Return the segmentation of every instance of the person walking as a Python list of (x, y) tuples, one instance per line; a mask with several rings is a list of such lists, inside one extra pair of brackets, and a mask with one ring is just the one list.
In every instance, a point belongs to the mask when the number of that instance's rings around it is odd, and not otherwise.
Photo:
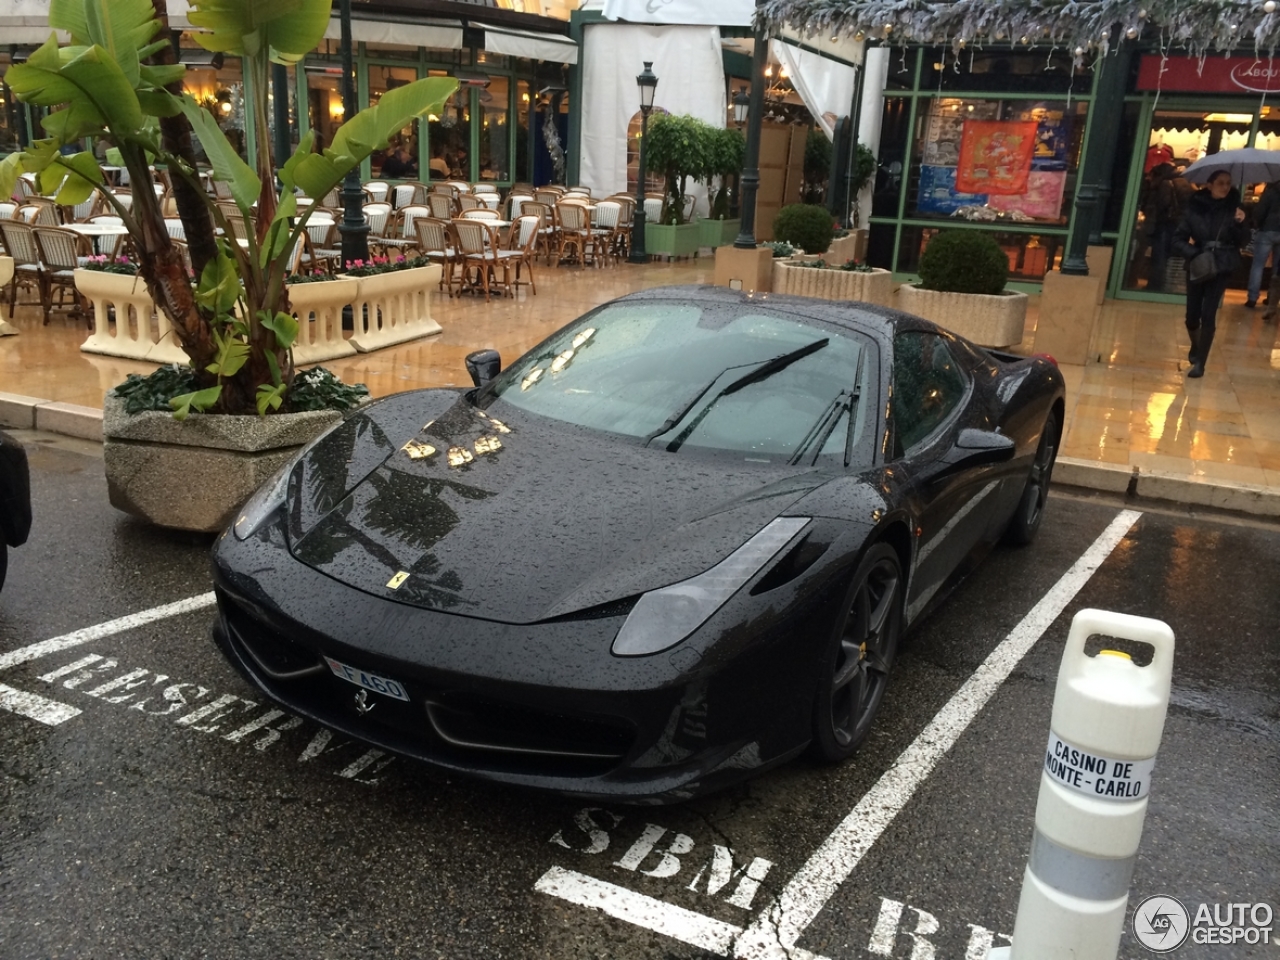
[[(1244, 211), (1240, 206), (1240, 192), (1233, 186), (1229, 171), (1219, 170), (1210, 175), (1205, 188), (1189, 197), (1174, 233), (1172, 247), (1186, 259), (1188, 268), (1185, 323), (1192, 343), (1187, 359), (1191, 364), (1187, 377), (1202, 378), (1216, 331), (1216, 316), (1230, 276), (1242, 261), (1238, 250), (1247, 240)], [(1210, 252), (1212, 265), (1199, 279), (1192, 279), (1198, 272), (1191, 262), (1198, 256)]]
[[(1280, 180), (1267, 185), (1254, 211), (1254, 223), (1256, 227), (1253, 242), (1253, 256), (1248, 285), (1246, 307), (1251, 309), (1255, 307), (1259, 298), (1264, 270), (1269, 256), (1274, 249), (1280, 257)], [(1275, 275), (1278, 264), (1273, 259), (1272, 271)]]
[(1149, 270), (1146, 289), (1152, 291), (1163, 290), (1171, 236), (1179, 218), (1178, 196), (1172, 183), (1177, 171), (1172, 163), (1162, 162), (1150, 171), (1141, 207), (1143, 218), (1143, 231), (1150, 247)]

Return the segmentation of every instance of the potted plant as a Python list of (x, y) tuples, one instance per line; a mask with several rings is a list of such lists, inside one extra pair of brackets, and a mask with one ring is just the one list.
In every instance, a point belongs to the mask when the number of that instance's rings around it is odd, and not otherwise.
[(864, 145), (856, 144), (854, 162), (850, 182), (850, 230), (844, 235), (834, 240), (828, 252), (833, 259), (852, 258), (860, 261), (865, 259), (869, 238), (869, 231), (861, 225), (861, 216), (859, 196), (874, 175), (877, 165), (874, 154)]
[(696, 254), (699, 244), (699, 231), (696, 223), (686, 221), (684, 214), (685, 198), (689, 179), (701, 177), (707, 169), (708, 137), (709, 125), (689, 115), (660, 114), (650, 123), (645, 151), (647, 172), (661, 175), (664, 180), (664, 195), (662, 211), (658, 223), (646, 222), (645, 247), (647, 253), (680, 256)]
[(1006, 347), (1020, 343), (1024, 332), (1028, 298), (1026, 294), (1005, 290), (1009, 267), (1008, 258), (993, 237), (981, 230), (958, 229), (940, 231), (930, 241), (919, 261), (920, 285), (904, 284), (899, 291), (899, 308), (932, 321), (980, 345), (994, 347)]
[(806, 138), (803, 162), (803, 199), (805, 204), (816, 205), (823, 205), (830, 174), (832, 159), (832, 143), (821, 129), (811, 126)]
[(834, 227), (830, 213), (824, 207), (814, 204), (789, 204), (780, 209), (774, 221), (773, 228), (774, 240), (787, 242), (811, 255), (818, 255), (827, 251), (833, 237)]
[[(182, 89), (185, 67), (176, 62), (163, 0), (82, 0), (50, 0), (49, 26), (70, 33), (71, 46), (59, 50), (55, 33), (23, 63), (12, 65), (3, 78), (18, 99), (49, 111), (41, 122), (47, 137), (0, 161), (0, 195), (8, 195), (22, 171), (36, 172), (39, 190), (66, 206), (82, 202), (98, 191), (128, 230), (139, 256), (139, 275), (189, 361), (190, 377), (182, 382), (169, 378), (167, 403), (179, 421), (194, 412), (220, 415), (157, 427), (156, 443), (179, 452), (206, 439), (240, 438), (227, 460), (196, 459), (185, 469), (166, 471), (178, 482), (170, 495), (179, 508), (151, 518), (166, 525), (186, 526), (181, 507), (220, 493), (228, 517), (273, 463), (310, 437), (277, 420), (299, 408), (292, 348), (299, 334), (284, 276), (310, 213), (297, 207), (294, 190), (322, 198), (405, 125), (437, 108), (457, 87), (452, 78), (425, 78), (392, 90), (342, 125), (322, 152), (315, 152), (311, 132), (278, 168), (271, 155), (267, 102), (269, 62), (297, 62), (319, 43), (330, 20), (330, 0), (301, 0), (271, 5), (252, 0), (193, 0), (189, 13), (197, 42), (211, 51), (239, 56), (255, 100), (256, 151), (253, 166), (243, 161), (209, 112)], [(102, 170), (92, 152), (61, 153), (88, 138), (103, 139), (116, 150), (133, 183), (150, 183), (149, 163), (167, 166), (197, 280), (192, 283), (181, 255), (169, 238), (159, 200), (148, 190), (137, 191), (126, 209), (106, 187)], [(131, 486), (155, 486), (159, 473), (131, 456), (147, 429), (133, 425), (119, 397), (109, 393), (104, 407), (104, 454), (113, 504), (143, 515)], [(213, 178), (226, 186), (248, 231), (239, 243), (231, 220), (202, 188), (192, 149), (193, 133), (210, 161)], [(258, 466), (240, 470), (249, 452), (262, 455)], [(216, 482), (192, 485), (190, 477), (213, 475)], [(238, 482), (217, 473), (239, 469)], [(216, 530), (220, 523), (188, 527)]]
[(822, 299), (859, 301), (888, 306), (892, 303), (893, 284), (890, 271), (872, 267), (865, 263), (850, 259), (842, 263), (831, 259), (804, 257), (788, 260), (775, 260), (773, 264), (772, 292), (813, 297)]
[(733, 242), (741, 231), (741, 218), (730, 218), (729, 182), (731, 178), (741, 170), (745, 153), (745, 142), (740, 131), (733, 128), (716, 129), (711, 127), (707, 133), (707, 167), (703, 175), (710, 191), (714, 182), (715, 188), (710, 208), (710, 218), (699, 221), (700, 246), (716, 248)]

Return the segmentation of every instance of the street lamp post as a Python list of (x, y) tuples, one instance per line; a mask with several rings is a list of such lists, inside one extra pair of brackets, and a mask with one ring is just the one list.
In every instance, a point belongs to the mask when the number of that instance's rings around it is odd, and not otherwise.
[[(745, 125), (749, 115), (750, 100), (746, 87), (740, 87), (731, 100), (733, 118), (736, 126), (740, 129)], [(742, 196), (741, 170), (734, 175), (734, 180), (730, 208), (730, 218), (737, 218), (741, 216)]]
[[(741, 177), (741, 229), (732, 246), (739, 249), (755, 249), (754, 225), (757, 193), (760, 180), (759, 163), (762, 117), (764, 101), (764, 74), (768, 53), (768, 38), (765, 30), (758, 26), (755, 32), (747, 123), (748, 129), (744, 167)], [(756, 0), (757, 12), (765, 0)], [(735, 117), (738, 110), (737, 98), (735, 98)]]
[[(341, 192), (344, 213), (339, 229), (341, 237), (341, 253), (343, 265), (356, 260), (369, 260), (367, 237), (369, 230), (363, 212), (363, 191), (360, 179), (360, 169), (356, 165), (346, 175)], [(357, 111), (355, 86), (353, 72), (351, 26), (351, 0), (340, 0), (340, 38), (343, 77), (342, 92), (344, 121), (353, 118)]]
[(635, 208), (633, 216), (631, 250), (628, 260), (632, 263), (643, 263), (647, 261), (644, 239), (646, 217), (644, 207), (644, 193), (647, 133), (647, 120), (652, 109), (658, 77), (651, 70), (652, 62), (645, 61), (643, 70), (636, 79), (640, 95), (640, 108), (642, 116), (642, 124), (639, 149)]

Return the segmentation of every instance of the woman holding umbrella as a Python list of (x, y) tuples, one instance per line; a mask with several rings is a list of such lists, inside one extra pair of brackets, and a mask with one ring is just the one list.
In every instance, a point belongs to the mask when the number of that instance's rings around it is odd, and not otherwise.
[[(1232, 173), (1223, 167), (1209, 172), (1206, 189), (1198, 191), (1189, 198), (1173, 237), (1172, 248), (1187, 259), (1188, 273), (1185, 320), (1191, 342), (1188, 360), (1192, 365), (1186, 375), (1191, 378), (1202, 377), (1215, 334), (1217, 313), (1231, 273), (1242, 263), (1238, 249), (1247, 242), (1248, 234), (1244, 225), (1245, 213), (1240, 206), (1240, 192), (1232, 185)], [(1195, 164), (1187, 170), (1188, 180), (1193, 178)], [(1207, 259), (1194, 263), (1196, 257), (1208, 253)], [(1198, 163), (1213, 159), (1208, 157)]]

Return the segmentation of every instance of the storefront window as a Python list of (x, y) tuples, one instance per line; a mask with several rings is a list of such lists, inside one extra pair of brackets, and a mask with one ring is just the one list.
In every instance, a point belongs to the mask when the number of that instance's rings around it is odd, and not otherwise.
[(510, 161), (510, 108), (509, 104), (510, 82), (506, 77), (491, 77), (489, 85), (479, 92), (480, 140), (479, 179), (509, 182), (511, 178)]
[[(7, 84), (0, 82), (0, 154), (15, 152), (20, 149), (25, 138), (25, 106), (17, 101)], [(10, 56), (6, 53), (0, 55), (0, 74), (6, 73), (11, 61)]]
[(531, 181), (529, 158), (529, 125), (532, 109), (530, 84), (526, 81), (522, 80), (517, 82), (516, 116), (518, 125), (516, 133), (516, 161), (513, 181)]
[[(1000, 246), (1009, 261), (1009, 280), (1014, 281), (1041, 282), (1046, 273), (1056, 268), (1065, 242), (1065, 237), (1054, 234), (1041, 234), (1001, 231), (993, 226), (986, 230)], [(940, 228), (903, 227), (896, 271), (911, 274), (918, 273), (919, 258), (931, 239), (938, 233)], [(966, 226), (961, 229), (985, 229), (977, 226)]]
[[(1183, 260), (1172, 248), (1173, 233), (1187, 200), (1196, 188), (1180, 176), (1180, 171), (1204, 155), (1248, 146), (1254, 117), (1251, 112), (1160, 110), (1153, 115), (1143, 166), (1143, 178), (1134, 219), (1125, 279), (1126, 289), (1179, 294), (1185, 292), (1185, 266)], [(1263, 185), (1236, 185), (1241, 188), (1246, 207), (1255, 200)], [(1266, 146), (1260, 135), (1258, 146)], [(1243, 271), (1237, 282), (1243, 282)]]
[[(472, 88), (464, 85), (445, 101), (438, 114), (431, 114), (429, 123), (430, 175), (435, 180), (452, 178), (470, 180), (470, 108)], [(431, 75), (436, 76), (452, 75), (442, 71), (431, 70)]]
[(957, 56), (949, 49), (924, 50), (924, 69), (921, 80), (921, 90), (1038, 93), (1061, 96), (1068, 93), (1087, 94), (1092, 86), (1092, 74), (1087, 64), (1076, 69), (1071, 53), (1065, 49), (1030, 51), (1014, 48), (980, 50), (963, 50)]
[[(243, 158), (247, 156), (246, 132), (248, 121), (245, 108), (244, 85), (240, 58), (227, 56), (217, 67), (208, 62), (208, 54), (185, 33), (181, 40), (182, 56), (187, 59), (187, 70), (184, 79), (184, 90), (202, 106), (213, 114), (224, 133)], [(205, 159), (197, 141), (196, 148), (197, 159)]]
[[(380, 172), (388, 158), (403, 148), (408, 158), (407, 162), (412, 169), (401, 168), (398, 159), (394, 169), (385, 175), (400, 179), (416, 179), (418, 151), (416, 123), (412, 123), (391, 137), (386, 149), (375, 151), (370, 155), (372, 171)], [(416, 67), (371, 65), (368, 68), (368, 106), (375, 106), (385, 92), (411, 83), (417, 79)]]
[(306, 71), (309, 127), (315, 132), (315, 146), (317, 151), (331, 145), (335, 131), (344, 121), (344, 111), (341, 89), (341, 68), (336, 66), (307, 66)]
[(1006, 219), (1019, 222), (1034, 221), (1061, 225), (1067, 223), (1075, 171), (1079, 160), (1087, 108), (1083, 102), (1004, 100), (938, 97), (930, 100), (918, 119), (913, 168), (914, 190), (908, 205), (909, 214), (916, 217), (958, 217), (977, 220)]

